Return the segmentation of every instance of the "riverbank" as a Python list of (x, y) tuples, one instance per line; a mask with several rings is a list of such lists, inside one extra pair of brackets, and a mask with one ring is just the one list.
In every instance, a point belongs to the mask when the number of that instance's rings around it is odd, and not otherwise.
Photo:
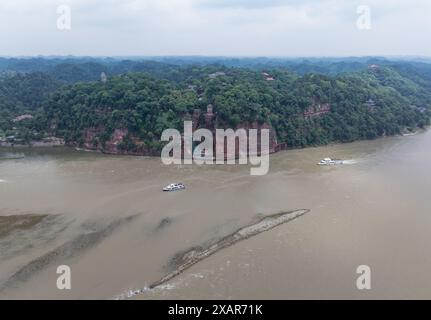
[[(61, 138), (52, 137), (45, 141), (33, 141), (28, 144), (19, 144), (1, 141), (0, 142), (0, 149), (10, 149), (41, 148), (62, 147), (77, 151), (98, 153), (107, 155), (118, 156), (154, 157), (160, 157), (160, 152), (153, 151), (139, 152), (127, 151), (115, 152), (111, 150), (106, 150), (95, 148), (79, 147), (75, 144), (68, 144)], [(417, 128), (413, 131), (405, 130), (400, 134), (388, 136), (387, 135), (381, 136), (371, 140), (358, 140), (346, 142), (332, 142), (322, 145), (311, 145), (303, 147), (288, 147), (285, 143), (281, 143), (270, 149), (270, 154), (276, 154), (283, 151), (299, 150), (323, 147), (330, 147), (347, 144), (355, 142), (368, 141), (373, 141), (386, 138), (397, 137), (406, 137), (424, 133), (429, 130), (429, 127), (423, 129)]]
[(14, 142), (0, 141), (0, 147), (7, 148), (11, 148), (42, 147), (58, 147), (65, 146), (65, 142), (64, 139), (55, 137), (50, 137), (44, 139), (40, 141), (31, 141), (28, 143), (23, 144), (23, 143), (18, 142)]

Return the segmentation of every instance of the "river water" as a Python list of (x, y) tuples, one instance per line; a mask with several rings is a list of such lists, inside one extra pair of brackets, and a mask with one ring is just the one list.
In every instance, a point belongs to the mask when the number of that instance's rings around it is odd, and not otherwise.
[[(384, 138), (376, 140), (281, 152), (270, 157), (270, 173), (265, 176), (250, 176), (249, 166), (164, 166), (158, 158), (108, 156), (95, 153), (62, 149), (22, 149), (23, 158), (0, 160), (0, 216), (37, 214), (48, 216), (31, 228), (17, 230), (0, 239), (0, 299), (20, 298), (27, 299), (110, 299), (126, 293), (131, 289), (144, 289), (134, 299), (236, 299), (427, 298), (431, 298), (431, 256), (429, 246), (431, 235), (430, 191), (431, 187), (431, 131), (412, 136)], [(256, 220), (263, 215), (297, 209), (311, 209), (309, 213), (295, 220), (224, 249), (193, 266), (161, 287), (150, 290), (145, 288), (172, 270), (172, 258), (179, 253), (217, 240)], [(358, 290), (356, 285), (358, 265), (368, 265), (371, 269), (371, 290)], [(57, 290), (58, 265), (68, 265), (71, 269), (72, 290)], [(347, 159), (347, 165), (322, 167), (315, 164), (324, 157)], [(187, 190), (165, 194), (160, 189), (171, 182), (183, 182)]]

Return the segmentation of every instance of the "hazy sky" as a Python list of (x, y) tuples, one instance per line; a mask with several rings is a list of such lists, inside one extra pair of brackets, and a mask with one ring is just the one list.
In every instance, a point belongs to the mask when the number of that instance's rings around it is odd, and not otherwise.
[[(0, 0), (0, 55), (100, 55), (104, 56), (147, 55), (195, 55), (278, 56), (346, 56), (377, 55), (412, 55), (431, 56), (431, 0), (218, 0)], [(61, 30), (57, 29), (57, 8), (61, 5), (68, 5), (71, 10), (71, 30)], [(357, 12), (359, 5), (368, 5), (371, 13), (371, 30), (358, 29), (357, 21), (360, 16)]]

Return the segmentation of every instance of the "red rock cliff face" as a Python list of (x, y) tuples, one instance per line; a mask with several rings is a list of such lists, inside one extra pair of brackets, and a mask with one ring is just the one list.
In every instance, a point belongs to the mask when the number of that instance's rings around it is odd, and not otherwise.
[[(278, 147), (277, 138), (274, 129), (267, 123), (260, 124), (257, 122), (247, 123), (240, 123), (234, 130), (236, 131), (242, 129), (244, 129), (246, 133), (249, 144), (250, 142), (250, 130), (257, 130), (257, 134), (256, 149), (258, 155), (262, 154), (261, 138), (261, 134), (262, 130), (269, 130), (269, 154), (274, 153), (278, 151)], [(239, 158), (241, 153), (239, 144), (239, 140), (237, 137), (236, 141), (234, 154), (228, 153), (228, 148), (226, 138), (224, 142), (225, 143), (217, 141), (214, 137), (214, 149), (216, 153), (224, 152), (225, 159)], [(247, 147), (247, 145), (242, 146), (243, 152), (249, 153), (251, 151)], [(213, 135), (216, 137), (216, 133), (214, 128)]]
[(108, 139), (103, 146), (98, 137), (105, 130), (102, 128), (90, 128), (85, 130), (83, 134), (84, 144), (84, 148), (90, 150), (100, 151), (107, 154), (126, 155), (157, 156), (155, 155), (160, 155), (146, 147), (144, 143), (140, 140), (134, 137), (130, 137), (132, 141), (135, 146), (135, 150), (126, 150), (120, 146), (128, 134), (128, 129), (115, 129), (109, 140)]
[[(257, 151), (259, 155), (261, 152), (261, 130), (269, 130), (269, 153), (274, 153), (285, 148), (286, 146), (278, 144), (276, 133), (274, 129), (269, 123), (259, 123), (256, 121), (251, 123), (247, 122), (240, 123), (234, 130), (245, 129), (248, 138), (249, 136), (249, 129), (257, 129)], [(198, 128), (205, 128), (210, 130), (213, 132), (214, 142), (214, 152), (224, 152), (225, 156), (225, 159), (232, 158), (238, 158), (240, 155), (240, 150), (238, 143), (236, 143), (235, 150), (235, 154), (228, 154), (227, 145), (217, 146), (216, 135), (217, 119), (217, 115), (214, 111), (214, 107), (212, 105), (208, 105), (207, 111), (204, 115), (204, 121), (198, 124), (194, 123), (193, 128), (195, 131)], [(222, 147), (224, 149), (217, 150)]]
[(97, 136), (101, 131), (101, 129), (91, 128), (89, 128), (83, 133), (84, 145), (83, 145), (85, 149), (92, 150), (98, 150), (98, 145), (99, 145), (98, 141)]
[[(84, 131), (83, 136), (84, 143), (83, 146), (87, 149), (100, 151), (107, 154), (130, 155), (153, 156), (160, 156), (160, 152), (157, 152), (146, 147), (144, 142), (130, 135), (127, 129), (115, 129), (109, 140), (108, 139), (103, 146), (98, 137), (105, 129), (101, 127), (98, 128), (90, 128)], [(261, 139), (260, 131), (264, 129), (268, 129), (270, 133), (269, 136), (269, 152), (274, 153), (280, 150), (285, 149), (285, 145), (279, 145), (275, 131), (269, 123), (245, 122), (240, 124), (234, 129), (245, 129), (248, 137), (248, 133), (249, 129), (257, 129), (257, 148), (259, 151), (261, 147), (260, 143)], [(201, 111), (196, 109), (192, 117), (193, 125), (193, 131), (203, 127), (210, 130), (213, 132), (215, 141), (215, 134), (217, 119), (217, 114), (213, 111), (215, 109), (211, 104), (201, 118)], [(130, 138), (135, 147), (133, 150), (126, 150), (121, 146), (126, 137)], [(239, 149), (237, 145), (235, 153), (236, 153), (235, 157), (239, 157)], [(227, 151), (225, 146), (225, 157)]]
[(119, 147), (119, 146), (127, 135), (129, 130), (125, 129), (115, 129), (114, 132), (109, 140), (105, 142), (105, 145), (103, 151), (106, 153), (112, 154), (116, 154), (123, 153), (123, 152)]
[(261, 130), (269, 130), (269, 153), (273, 153), (277, 152), (278, 144), (277, 137), (275, 131), (270, 124), (266, 123), (260, 124), (258, 122), (255, 122), (251, 123), (245, 123), (238, 125), (237, 129), (240, 128), (244, 128), (248, 132), (249, 129), (256, 129), (258, 133), (257, 136), (257, 149), (260, 150), (261, 146)]

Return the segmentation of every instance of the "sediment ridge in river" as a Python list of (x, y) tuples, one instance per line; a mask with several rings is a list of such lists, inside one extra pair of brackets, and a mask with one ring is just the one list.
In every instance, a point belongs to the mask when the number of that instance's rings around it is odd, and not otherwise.
[[(236, 231), (207, 246), (197, 247), (191, 249), (174, 257), (171, 261), (175, 269), (164, 276), (160, 279), (149, 286), (149, 289), (153, 289), (159, 287), (180, 274), (195, 264), (223, 249), (231, 246), (238, 242), (249, 238), (271, 229), (302, 216), (311, 211), (308, 209), (300, 209), (297, 210), (282, 212), (266, 216), (260, 218), (258, 222), (242, 227)], [(144, 293), (146, 289), (134, 290), (116, 298), (118, 299), (129, 298)]]

